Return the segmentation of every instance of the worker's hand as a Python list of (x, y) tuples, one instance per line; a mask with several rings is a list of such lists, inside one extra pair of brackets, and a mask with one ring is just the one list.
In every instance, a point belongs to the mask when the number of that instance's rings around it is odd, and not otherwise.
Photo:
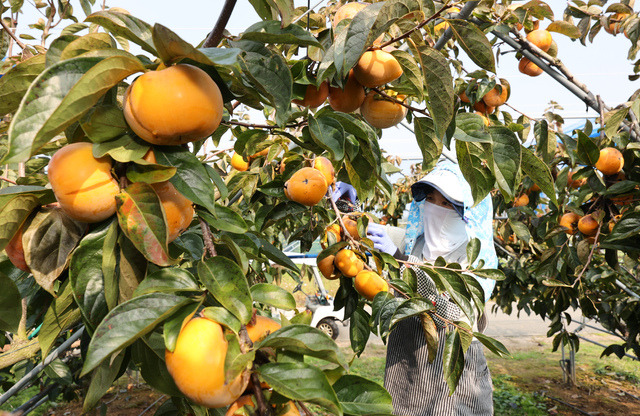
[(398, 249), (391, 239), (387, 233), (385, 226), (379, 224), (373, 223), (369, 223), (367, 230), (367, 236), (374, 244), (374, 248), (380, 251), (391, 255), (395, 254)]
[(346, 199), (351, 202), (355, 204), (357, 197), (357, 193), (354, 187), (351, 185), (343, 182), (337, 181), (336, 184), (336, 190), (332, 193), (331, 197), (334, 202), (341, 198)]

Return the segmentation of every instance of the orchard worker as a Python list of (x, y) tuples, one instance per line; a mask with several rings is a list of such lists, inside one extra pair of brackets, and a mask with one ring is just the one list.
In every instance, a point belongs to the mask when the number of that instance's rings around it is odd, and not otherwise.
[[(486, 268), (497, 268), (497, 258), (493, 244), (493, 210), (490, 195), (474, 207), (471, 191), (457, 164), (441, 160), (435, 169), (410, 187), (414, 199), (410, 207), (407, 226), (399, 247), (395, 245), (388, 233), (395, 228), (369, 223), (368, 236), (374, 243), (374, 248), (392, 255), (397, 259), (413, 263), (434, 262), (440, 255), (448, 262), (457, 262), (464, 268), (468, 266), (466, 248), (468, 242), (472, 237), (481, 240), (481, 249), (478, 258), (483, 260)], [(393, 400), (394, 414), (422, 416), (428, 415), (457, 416), (493, 415), (492, 382), (481, 342), (474, 339), (465, 354), (465, 365), (457, 388), (451, 396), (443, 374), (443, 355), (446, 323), (433, 315), (438, 330), (439, 344), (435, 359), (429, 364), (426, 339), (418, 317), (401, 320), (389, 335), (384, 383)], [(414, 267), (418, 281), (418, 292), (425, 298), (436, 303), (436, 314), (450, 321), (466, 320), (466, 317), (446, 293), (440, 294), (431, 278), (418, 267)], [(490, 297), (496, 282), (474, 276), (483, 288), (486, 302)], [(474, 331), (483, 332), (486, 326), (486, 318), (483, 314), (473, 326)]]

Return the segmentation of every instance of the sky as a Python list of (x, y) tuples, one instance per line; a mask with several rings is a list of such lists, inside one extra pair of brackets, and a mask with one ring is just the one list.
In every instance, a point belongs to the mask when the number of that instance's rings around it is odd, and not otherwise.
[[(595, 95), (600, 95), (606, 104), (613, 107), (627, 100), (638, 87), (640, 81), (632, 82), (628, 80), (628, 75), (632, 74), (633, 62), (626, 59), (630, 43), (623, 35), (613, 36), (602, 31), (593, 42), (585, 46), (562, 35), (552, 33), (559, 47), (559, 57), (575, 76), (589, 87)], [(559, 113), (567, 119), (567, 126), (579, 121), (570, 118), (598, 115), (592, 110), (587, 111), (585, 104), (546, 74), (534, 78), (520, 73), (517, 68), (518, 63), (513, 52), (500, 55), (497, 64), (497, 76), (509, 80), (511, 87), (510, 105), (531, 117), (540, 118), (552, 100), (564, 108)], [(120, 7), (151, 24), (160, 23), (168, 27), (192, 44), (198, 44), (213, 27), (224, 4), (224, 0), (183, 0), (179, 2), (162, 0), (108, 0), (107, 5)], [(380, 141), (381, 147), (389, 153), (407, 159), (422, 158), (414, 136), (402, 126), (386, 129)], [(238, 0), (227, 28), (230, 33), (237, 35), (259, 19), (248, 0)], [(549, 0), (548, 4), (553, 8), (556, 20), (561, 20), (565, 1)], [(25, 22), (33, 22), (35, 14), (31, 11), (21, 18), (23, 27)], [(318, 4), (317, 9), (325, 5), (327, 0), (310, 0), (311, 6)], [(296, 5), (306, 5), (307, 1), (294, 0)], [(500, 49), (505, 52), (511, 49), (505, 45)], [(548, 19), (541, 24), (542, 29), (549, 23)], [(469, 62), (468, 69), (475, 69), (473, 64)], [(32, 9), (25, 4), (25, 9)]]

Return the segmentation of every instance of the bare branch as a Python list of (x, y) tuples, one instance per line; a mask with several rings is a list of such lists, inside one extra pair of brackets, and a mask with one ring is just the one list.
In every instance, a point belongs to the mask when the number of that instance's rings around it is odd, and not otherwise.
[(27, 46), (22, 42), (19, 39), (11, 29), (4, 21), (0, 16), (0, 24), (2, 27), (9, 35), (22, 50), (26, 49)]
[(213, 243), (213, 238), (212, 233), (207, 223), (203, 219), (199, 217), (199, 221), (203, 235), (205, 246), (209, 256), (213, 257), (217, 256), (217, 252)]
[(226, 0), (224, 4), (220, 15), (217, 22), (213, 29), (209, 34), (203, 45), (205, 48), (218, 46), (223, 37), (223, 33), (225, 29), (234, 8), (237, 0)]

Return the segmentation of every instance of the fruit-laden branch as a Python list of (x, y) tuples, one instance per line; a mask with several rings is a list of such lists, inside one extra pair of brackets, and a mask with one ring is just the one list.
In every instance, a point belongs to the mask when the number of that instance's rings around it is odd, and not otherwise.
[(375, 87), (371, 89), (389, 101), (399, 104), (408, 109), (413, 111), (424, 115), (430, 118), (430, 114), (425, 110), (417, 108), (405, 103), (404, 101), (398, 100), (398, 99), (387, 94), (383, 91), (377, 87)]
[(25, 50), (26, 46), (26, 45), (19, 40), (19, 39), (11, 29), (4, 21), (0, 15), (0, 24), (2, 27), (8, 34), (16, 43), (22, 50)]
[(218, 46), (223, 37), (223, 33), (225, 29), (234, 8), (237, 0), (226, 0), (219, 17), (213, 29), (209, 34), (203, 45), (205, 48)]
[[(222, 124), (229, 125), (241, 126), (243, 127), (254, 128), (272, 130), (280, 129), (280, 127), (276, 125), (260, 124), (246, 123), (238, 121), (232, 120), (228, 121), (222, 121), (221, 125)], [(297, 128), (306, 125), (308, 121), (304, 120), (293, 124), (285, 125), (284, 128)]]

